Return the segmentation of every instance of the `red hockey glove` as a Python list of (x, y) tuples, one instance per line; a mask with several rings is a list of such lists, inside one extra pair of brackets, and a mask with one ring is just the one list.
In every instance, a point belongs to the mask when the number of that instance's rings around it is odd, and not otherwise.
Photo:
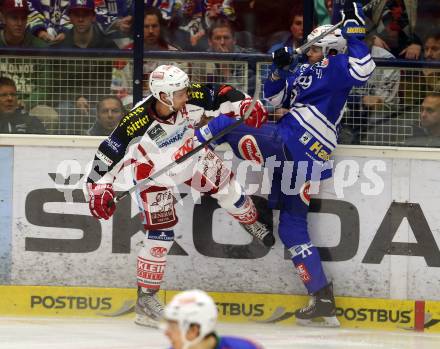
[[(252, 127), (256, 128), (260, 128), (267, 120), (268, 114), (265, 108), (262, 103), (258, 100), (255, 105), (252, 111), (245, 121), (244, 121), (246, 125)], [(244, 117), (246, 112), (252, 103), (252, 98), (246, 98), (241, 102), (240, 107), (240, 117)]]
[(116, 208), (116, 205), (108, 206), (109, 201), (115, 197), (112, 184), (105, 184), (87, 183), (87, 187), (90, 199), (89, 202), (89, 208), (91, 213), (95, 218), (107, 220), (112, 216)]

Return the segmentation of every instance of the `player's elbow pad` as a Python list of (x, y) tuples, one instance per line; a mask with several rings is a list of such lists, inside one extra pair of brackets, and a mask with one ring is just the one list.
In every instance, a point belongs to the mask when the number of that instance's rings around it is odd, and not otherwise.
[(282, 79), (274, 81), (267, 79), (264, 84), (263, 89), (263, 95), (264, 99), (268, 101), (271, 105), (276, 106), (277, 106), (281, 105), (284, 93), (285, 82), (286, 81)]
[(205, 125), (195, 130), (195, 136), (200, 143), (203, 143), (207, 141), (213, 137), (211, 130), (209, 129), (209, 125)]
[[(227, 115), (223, 114), (216, 117), (209, 121), (207, 125), (201, 127), (195, 130), (195, 135), (200, 142), (205, 142), (209, 140), (231, 124), (237, 120)], [(211, 143), (214, 145), (222, 143), (220, 140), (216, 143)]]

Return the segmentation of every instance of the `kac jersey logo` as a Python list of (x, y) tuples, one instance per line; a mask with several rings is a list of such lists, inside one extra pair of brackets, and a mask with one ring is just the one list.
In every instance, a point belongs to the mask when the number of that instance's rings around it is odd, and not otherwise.
[(161, 258), (167, 254), (168, 250), (164, 247), (158, 246), (156, 246), (150, 249), (151, 256), (152, 255), (157, 258)]

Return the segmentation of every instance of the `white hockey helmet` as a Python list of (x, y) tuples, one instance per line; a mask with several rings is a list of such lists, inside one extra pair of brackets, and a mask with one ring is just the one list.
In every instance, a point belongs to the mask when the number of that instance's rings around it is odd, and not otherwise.
[[(343, 37), (340, 29), (336, 29), (319, 40), (314, 45), (322, 48), (322, 50), (324, 57), (327, 57), (330, 51), (330, 50), (334, 50), (338, 53), (343, 53), (346, 51), (347, 43), (344, 37)], [(307, 42), (309, 42), (326, 31), (330, 29), (333, 25), (328, 24), (317, 27), (307, 36)]]
[[(176, 321), (180, 329), (183, 342), (185, 347), (199, 343), (205, 336), (215, 331), (215, 328), (218, 314), (216, 306), (213, 300), (206, 292), (199, 290), (189, 290), (176, 295), (169, 304), (165, 307), (164, 314), (164, 319), (170, 321)], [(187, 332), (192, 324), (199, 325), (199, 336), (191, 341), (187, 341), (186, 336)]]
[(160, 65), (150, 74), (149, 81), (149, 88), (152, 94), (155, 98), (163, 103), (160, 98), (160, 93), (165, 93), (170, 104), (167, 104), (172, 110), (173, 106), (173, 93), (188, 87), (190, 87), (190, 81), (188, 75), (182, 70), (176, 66), (170, 65)]

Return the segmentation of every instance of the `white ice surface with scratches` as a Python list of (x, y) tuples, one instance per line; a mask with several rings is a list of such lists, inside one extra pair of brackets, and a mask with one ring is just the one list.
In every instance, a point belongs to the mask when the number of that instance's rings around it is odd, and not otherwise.
[[(130, 319), (92, 319), (0, 317), (0, 349), (7, 349), (104, 349), (162, 349), (169, 348), (169, 343), (161, 331), (135, 325)], [(347, 349), (440, 349), (440, 334), (431, 334), (411, 332), (390, 332), (371, 330), (306, 328), (302, 327), (283, 325), (249, 324), (219, 324), (217, 332), (221, 335), (235, 335), (249, 338), (261, 343), (265, 349), (319, 349), (324, 348)]]

